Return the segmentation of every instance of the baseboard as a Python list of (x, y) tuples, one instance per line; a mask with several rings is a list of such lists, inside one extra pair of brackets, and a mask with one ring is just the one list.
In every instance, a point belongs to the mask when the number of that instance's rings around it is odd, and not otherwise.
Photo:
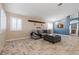
[(19, 40), (27, 39), (29, 37), (21, 37), (17, 38), (14, 38), (6, 40), (6, 41), (10, 41)]

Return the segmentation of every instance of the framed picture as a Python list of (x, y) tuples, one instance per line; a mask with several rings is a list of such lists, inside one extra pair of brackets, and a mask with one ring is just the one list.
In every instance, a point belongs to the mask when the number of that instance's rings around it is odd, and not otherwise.
[(57, 28), (64, 28), (64, 24), (63, 23), (59, 23), (57, 26)]
[(56, 28), (60, 28), (63, 29), (64, 27), (64, 23), (62, 22), (56, 22), (55, 24)]

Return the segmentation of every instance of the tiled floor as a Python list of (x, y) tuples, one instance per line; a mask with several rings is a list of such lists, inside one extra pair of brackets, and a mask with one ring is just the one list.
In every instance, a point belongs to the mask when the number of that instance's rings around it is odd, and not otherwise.
[(29, 39), (16, 40), (12, 41), (7, 41), (4, 48), (1, 53), (3, 55), (47, 55), (52, 54), (50, 55), (56, 54), (54, 55), (58, 54), (57, 55), (63, 54), (67, 55), (68, 53), (68, 55), (75, 54), (79, 54), (79, 37), (69, 36), (62, 36), (62, 41), (58, 43), (54, 44), (48, 42), (43, 40), (44, 39), (35, 40), (27, 38)]

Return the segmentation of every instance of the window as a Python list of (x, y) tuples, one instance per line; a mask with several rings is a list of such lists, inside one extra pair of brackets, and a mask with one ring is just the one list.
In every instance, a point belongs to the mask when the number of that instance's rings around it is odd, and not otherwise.
[(47, 29), (53, 29), (53, 23), (47, 23)]
[(0, 12), (0, 31), (2, 31), (6, 30), (6, 15), (3, 9), (1, 9)]
[(11, 16), (10, 25), (10, 30), (13, 31), (21, 31), (22, 29), (22, 20), (18, 18), (12, 17)]

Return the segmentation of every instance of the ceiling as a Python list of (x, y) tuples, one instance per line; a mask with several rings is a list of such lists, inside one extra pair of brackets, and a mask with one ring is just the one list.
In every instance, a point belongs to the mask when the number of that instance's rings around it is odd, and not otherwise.
[(37, 16), (41, 17), (45, 20), (52, 21), (60, 20), (60, 19), (64, 18), (69, 15), (77, 14), (77, 13), (79, 10), (79, 3), (64, 3), (60, 6), (56, 6), (59, 4), (57, 3), (5, 3), (4, 6), (6, 10), (6, 11), (18, 14), (28, 16)]

